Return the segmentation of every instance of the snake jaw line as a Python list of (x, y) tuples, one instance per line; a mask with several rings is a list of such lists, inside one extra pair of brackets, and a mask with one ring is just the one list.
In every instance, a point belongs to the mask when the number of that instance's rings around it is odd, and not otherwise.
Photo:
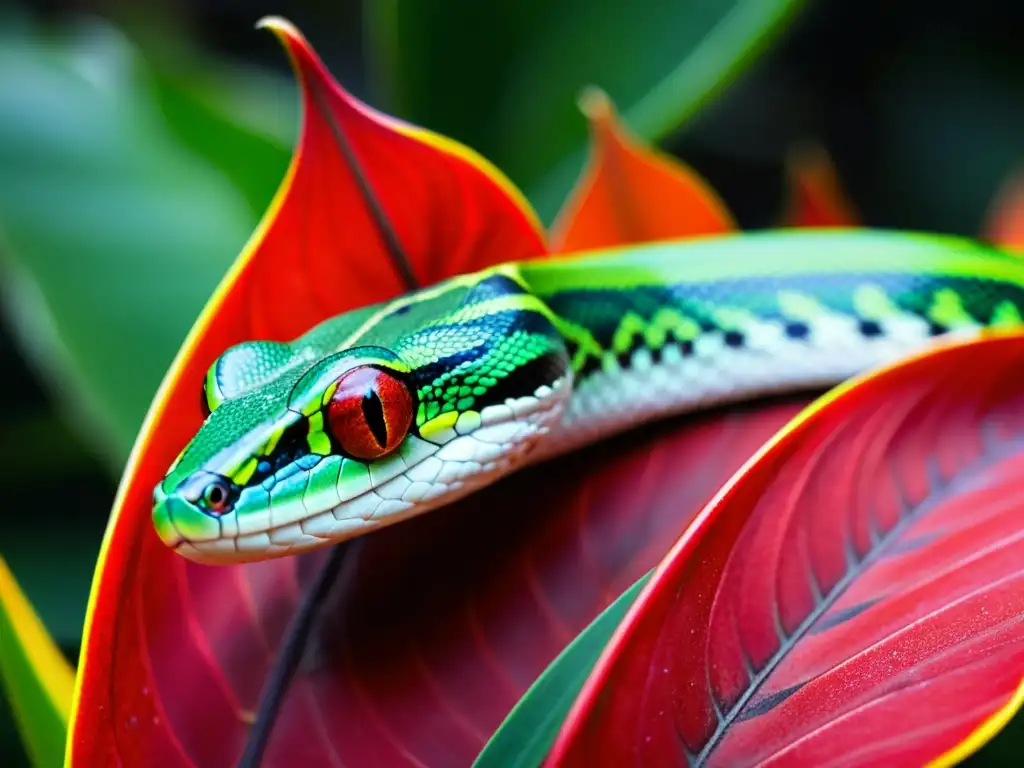
[[(369, 489), (336, 505), (282, 525), (253, 530), (249, 521), (245, 532), (204, 541), (183, 540), (176, 551), (192, 560), (205, 563), (237, 563), (291, 555), (341, 542), (453, 502), (527, 464), (540, 440), (563, 422), (573, 382), (568, 374), (549, 385), (540, 385), (531, 396), (507, 399), (504, 404), (485, 406), (479, 414), (478, 425), (471, 429), (475, 419), (459, 420), (441, 445), (411, 436), (406, 440), (415, 447), (413, 455), (396, 452), (389, 468), (370, 472), (374, 479)], [(271, 521), (270, 512), (244, 516), (262, 521)], [(460, 421), (465, 432), (459, 432)], [(431, 436), (438, 440), (440, 433)]]

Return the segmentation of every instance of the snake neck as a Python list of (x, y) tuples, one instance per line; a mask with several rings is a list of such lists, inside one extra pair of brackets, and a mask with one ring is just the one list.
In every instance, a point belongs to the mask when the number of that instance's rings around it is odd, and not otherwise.
[(952, 255), (923, 243), (880, 248), (867, 237), (861, 247), (825, 247), (808, 258), (746, 244), (748, 257), (741, 260), (731, 250), (731, 239), (708, 240), (705, 248), (669, 244), (628, 249), (615, 253), (518, 264), (522, 279), (549, 310), (571, 358), (572, 388), (562, 415), (539, 448), (534, 460), (550, 457), (657, 419), (774, 394), (822, 389), (926, 347), (942, 335), (974, 336), (984, 328), (1019, 324), (1024, 313), (1024, 264), (965, 244), (963, 252)]

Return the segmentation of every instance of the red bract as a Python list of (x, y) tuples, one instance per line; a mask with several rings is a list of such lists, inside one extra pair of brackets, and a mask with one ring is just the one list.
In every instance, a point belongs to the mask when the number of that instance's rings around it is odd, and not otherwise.
[[(207, 307), (157, 396), (122, 481), (94, 585), (68, 749), (72, 765), (218, 766), (232, 764), (239, 755), (268, 669), (304, 585), (321, 560), (318, 555), (231, 567), (205, 567), (183, 560), (159, 543), (151, 523), (151, 489), (201, 420), (198, 395), (207, 366), (226, 346), (250, 338), (289, 339), (333, 313), (393, 296), (403, 287), (344, 152), (350, 150), (421, 283), (542, 252), (544, 243), (531, 213), (509, 183), (482, 160), (454, 143), (387, 118), (358, 103), (331, 80), (298, 32), (280, 21), (270, 25), (286, 44), (303, 87), (303, 130), (291, 169), (262, 226)], [(449, 510), (386, 531), (369, 539), (357, 564), (356, 587), (327, 618), (276, 724), (264, 765), (341, 764), (408, 765), (469, 762), (522, 693), (563, 646), (636, 577), (654, 565), (696, 510), (759, 445), (800, 408), (798, 399), (766, 408), (711, 414), (663, 428), (655, 443), (616, 442), (523, 475)], [(630, 235), (639, 240), (654, 234), (640, 229)]]
[[(105, 765), (121, 762), (133, 765), (228, 764), (235, 756), (288, 606), (274, 596), (296, 589), (294, 562), (263, 564), (252, 569), (209, 569), (186, 563), (158, 541), (151, 522), (151, 490), (202, 420), (198, 394), (208, 365), (229, 345), (251, 338), (290, 339), (329, 315), (393, 296), (403, 288), (370, 215), (370, 207), (344, 153), (350, 151), (396, 232), (420, 282), (432, 282), (446, 275), (544, 252), (543, 239), (530, 210), (519, 203), (506, 179), (466, 148), (375, 113), (340, 89), (296, 30), (280, 21), (268, 23), (286, 45), (303, 86), (304, 119), (301, 139), (288, 175), (261, 226), (204, 311), (160, 388), (128, 463), (102, 549), (89, 608), (68, 753), (73, 765)], [(260, 639), (258, 646), (235, 648), (233, 637), (251, 629)], [(216, 625), (212, 635), (204, 635), (205, 621)]]
[[(155, 400), (121, 484), (92, 595), (69, 747), (71, 765), (222, 766), (237, 761), (268, 670), (302, 591), (323, 558), (321, 554), (229, 567), (204, 567), (179, 558), (159, 542), (151, 524), (151, 489), (200, 422), (199, 391), (208, 364), (229, 345), (250, 338), (290, 339), (332, 314), (394, 296), (404, 285), (374, 215), (378, 206), (421, 283), (544, 252), (544, 241), (532, 212), (504, 177), (464, 147), (372, 111), (334, 84), (300, 34), (283, 22), (271, 22), (293, 59), (303, 92), (303, 129), (291, 169), (262, 226), (202, 315)], [(669, 421), (517, 475), (456, 505), (369, 536), (352, 566), (353, 586), (329, 604), (274, 728), (264, 765), (467, 765), (534, 679), (577, 633), (639, 576), (655, 565), (695, 514), (747, 458), (807, 401), (795, 398)], [(730, 229), (732, 219), (710, 189), (692, 171), (625, 138), (607, 105), (595, 104), (595, 161), (562, 218), (556, 244), (583, 247), (694, 235)], [(631, 207), (645, 215), (614, 221), (606, 214)]]
[(1024, 469), (1024, 337), (1014, 336), (946, 347), (835, 392), (787, 428), (700, 515), (641, 593), (580, 695), (551, 754), (550, 765), (919, 765), (935, 757), (945, 764), (976, 749), (1019, 707), (1024, 694), (1024, 522), (1019, 481)]
[(982, 230), (982, 237), (988, 241), (1008, 250), (1016, 252), (1024, 252), (1024, 170), (1019, 170), (1008, 177), (994, 199), (990, 204)]
[(859, 218), (844, 192), (831, 159), (825, 149), (813, 144), (797, 146), (787, 157), (786, 171), (788, 179), (786, 208), (783, 217), (783, 226), (802, 227), (851, 227), (859, 225)]
[(592, 88), (581, 99), (580, 105), (590, 122), (592, 138), (591, 157), (582, 177), (561, 210), (552, 228), (552, 249), (561, 253), (632, 243), (727, 233), (737, 229), (732, 216), (713, 188), (686, 165), (638, 140), (621, 124), (607, 95)]

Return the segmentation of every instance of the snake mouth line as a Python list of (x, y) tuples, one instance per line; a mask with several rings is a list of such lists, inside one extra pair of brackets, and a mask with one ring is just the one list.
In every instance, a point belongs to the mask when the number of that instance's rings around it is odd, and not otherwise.
[(290, 555), (343, 541), (450, 503), (522, 466), (537, 442), (563, 415), (571, 387), (569, 377), (565, 376), (548, 385), (542, 385), (530, 396), (506, 399), (504, 404), (488, 406), (481, 410), (478, 426), (461, 434), (454, 430), (444, 441), (433, 442), (412, 436), (406, 439), (415, 441), (411, 456), (415, 459), (412, 464), (396, 454), (391, 470), (378, 484), (352, 498), (309, 514), (298, 520), (252, 532), (206, 540), (191, 540), (183, 537), (172, 547), (181, 555), (199, 562), (214, 563), (243, 562)]

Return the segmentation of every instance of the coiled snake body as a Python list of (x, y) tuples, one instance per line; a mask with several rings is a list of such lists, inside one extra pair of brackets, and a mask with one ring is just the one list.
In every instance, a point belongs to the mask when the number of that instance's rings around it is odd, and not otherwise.
[(804, 232), (744, 235), (742, 250), (734, 237), (654, 244), (493, 267), (327, 320), (289, 344), (251, 341), (228, 349), (210, 368), (204, 389), (210, 415), (155, 491), (154, 522), (162, 539), (186, 557), (212, 563), (258, 560), (336, 543), (448, 503), (519, 468), (653, 419), (771, 393), (827, 386), (920, 349), (939, 335), (974, 335), (984, 328), (1018, 325), (1024, 312), (1024, 262), (967, 241), (911, 234)]

